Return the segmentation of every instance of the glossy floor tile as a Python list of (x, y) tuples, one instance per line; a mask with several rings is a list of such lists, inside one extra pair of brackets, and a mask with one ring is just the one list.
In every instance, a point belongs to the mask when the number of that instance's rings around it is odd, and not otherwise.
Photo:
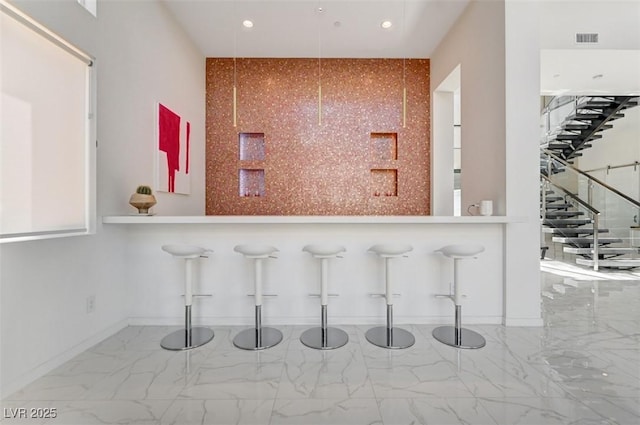
[[(402, 325), (416, 336), (415, 346), (404, 350), (386, 350), (369, 344), (364, 337), (367, 326), (339, 326), (349, 333), (349, 343), (340, 349), (323, 351), (307, 348), (298, 341), (306, 326), (283, 326), (284, 341), (272, 349), (255, 352), (236, 349), (231, 341), (243, 327), (214, 327), (216, 336), (210, 344), (184, 353), (161, 350), (158, 343), (173, 327), (128, 327), (47, 374), (4, 400), (0, 424), (270, 424), (376, 424), (395, 425), (414, 424), (543, 425), (566, 424), (636, 425), (640, 423), (640, 281), (634, 273), (581, 273), (573, 276), (570, 269), (552, 263), (542, 275), (544, 327), (524, 328), (487, 325), (469, 326), (486, 337), (487, 346), (478, 350), (457, 350), (435, 341), (431, 335), (434, 325)], [(33, 408), (55, 412), (55, 417), (18, 417)]]

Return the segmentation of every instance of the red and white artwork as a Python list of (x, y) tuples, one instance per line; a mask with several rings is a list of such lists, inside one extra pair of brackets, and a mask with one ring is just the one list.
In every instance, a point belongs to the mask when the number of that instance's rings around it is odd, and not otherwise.
[(162, 104), (158, 104), (157, 117), (157, 134), (158, 138), (157, 163), (157, 190), (166, 192), (184, 194), (190, 194), (190, 171), (189, 167), (190, 147), (190, 123)]

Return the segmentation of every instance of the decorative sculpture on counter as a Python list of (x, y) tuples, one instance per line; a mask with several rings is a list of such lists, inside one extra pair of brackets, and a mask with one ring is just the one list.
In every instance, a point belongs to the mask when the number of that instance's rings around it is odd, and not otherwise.
[(145, 185), (137, 186), (136, 192), (130, 196), (129, 204), (138, 209), (138, 213), (144, 215), (149, 215), (149, 208), (153, 207), (157, 202), (155, 196), (154, 196), (150, 187)]

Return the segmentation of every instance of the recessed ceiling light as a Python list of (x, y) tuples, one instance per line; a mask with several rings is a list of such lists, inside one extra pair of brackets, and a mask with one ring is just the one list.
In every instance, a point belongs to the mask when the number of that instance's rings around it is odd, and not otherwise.
[(253, 21), (249, 20), (244, 20), (243, 23), (242, 23), (245, 28), (252, 28), (254, 25)]
[(384, 29), (388, 29), (392, 27), (392, 25), (393, 25), (391, 21), (386, 20), (381, 23), (381, 27)]

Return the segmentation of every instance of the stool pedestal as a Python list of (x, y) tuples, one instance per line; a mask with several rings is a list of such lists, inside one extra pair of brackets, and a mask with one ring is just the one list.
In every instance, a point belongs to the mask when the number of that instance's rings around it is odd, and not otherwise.
[(391, 263), (392, 259), (403, 256), (414, 248), (408, 245), (383, 245), (375, 245), (368, 250), (385, 259), (385, 296), (387, 308), (386, 311), (386, 326), (375, 327), (368, 330), (365, 334), (366, 339), (372, 344), (383, 348), (392, 349), (403, 349), (413, 346), (415, 342), (415, 338), (413, 334), (403, 329), (394, 326), (393, 321), (393, 297), (391, 273)]
[(375, 327), (368, 330), (365, 334), (366, 339), (371, 343), (382, 348), (395, 349), (402, 349), (410, 347), (415, 344), (415, 339), (414, 335), (404, 329), (393, 326), (393, 305), (387, 304), (387, 321), (386, 326)]
[(175, 257), (185, 259), (185, 324), (184, 328), (173, 332), (162, 339), (160, 344), (162, 348), (174, 351), (179, 351), (192, 349), (203, 345), (211, 341), (214, 336), (213, 330), (205, 327), (193, 327), (191, 323), (192, 317), (191, 313), (193, 294), (192, 290), (193, 272), (193, 262), (200, 257), (204, 257), (209, 251), (202, 248), (183, 245), (166, 245), (161, 248)]
[(475, 349), (484, 347), (487, 344), (485, 338), (475, 331), (461, 327), (461, 305), (455, 305), (456, 317), (454, 326), (442, 326), (437, 328), (432, 331), (432, 336), (437, 340), (442, 343), (453, 347), (467, 349)]
[(321, 304), (321, 326), (308, 329), (302, 333), (300, 340), (305, 346), (316, 349), (323, 350), (335, 349), (344, 346), (348, 341), (348, 336), (346, 332), (338, 328), (328, 326), (327, 321), (327, 310), (329, 293), (328, 290), (328, 263), (329, 259), (338, 257), (340, 253), (344, 252), (345, 248), (341, 246), (308, 245), (303, 248), (303, 251), (309, 252), (313, 257), (321, 260), (320, 292)]
[(446, 296), (453, 301), (455, 308), (455, 317), (454, 326), (443, 326), (436, 328), (432, 331), (432, 336), (441, 343), (457, 348), (468, 349), (477, 349), (486, 346), (486, 339), (478, 333), (469, 329), (462, 328), (462, 311), (461, 300), (462, 296), (459, 289), (459, 261), (468, 258), (475, 258), (476, 255), (484, 251), (484, 247), (472, 245), (452, 245), (443, 248), (437, 251), (454, 260), (454, 285), (453, 294)]
[(270, 246), (238, 245), (233, 249), (242, 254), (247, 258), (254, 260), (254, 276), (255, 298), (255, 324), (254, 328), (241, 331), (233, 340), (233, 344), (238, 348), (246, 350), (263, 350), (274, 346), (278, 344), (282, 341), (283, 337), (282, 333), (278, 329), (262, 326), (262, 260), (269, 258), (278, 250)]

